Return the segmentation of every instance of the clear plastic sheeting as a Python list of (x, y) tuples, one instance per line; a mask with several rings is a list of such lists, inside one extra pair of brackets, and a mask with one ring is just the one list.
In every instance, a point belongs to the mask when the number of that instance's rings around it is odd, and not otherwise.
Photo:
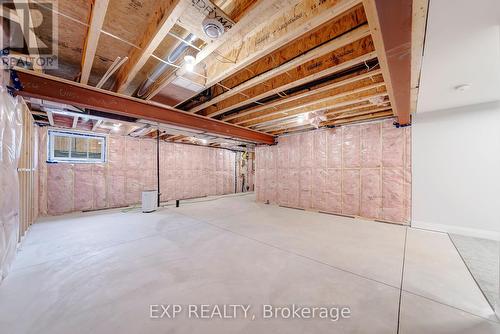
[(399, 223), (409, 222), (411, 215), (411, 128), (394, 128), (392, 119), (387, 121), (359, 124), (332, 129), (324, 129), (279, 137), (277, 146), (259, 146), (256, 150), (256, 195), (258, 201), (278, 204), (283, 206), (356, 216)]
[(0, 93), (0, 160), (0, 281), (4, 279), (7, 275), (11, 264), (14, 258), (18, 241), (19, 229), (19, 189), (18, 172), (17, 170), (22, 140), (22, 113), (20, 108), (22, 105), (19, 100), (12, 98), (5, 89), (1, 88)]
[[(157, 174), (156, 140), (140, 139), (122, 136), (110, 135), (107, 142), (108, 148), (107, 162), (102, 164), (46, 163), (46, 155), (40, 155), (40, 215), (58, 215), (75, 211), (103, 209), (138, 204), (141, 200), (141, 192), (157, 188)], [(236, 156), (235, 152), (223, 149), (173, 143), (161, 141), (160, 146), (160, 183), (161, 201), (165, 201), (235, 193), (235, 178)], [(47, 129), (40, 129), (40, 147), (47, 147)]]

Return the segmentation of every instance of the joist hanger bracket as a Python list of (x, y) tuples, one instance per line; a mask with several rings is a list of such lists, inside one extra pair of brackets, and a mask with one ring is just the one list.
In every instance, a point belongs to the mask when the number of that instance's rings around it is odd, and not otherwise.
[(397, 122), (394, 122), (393, 125), (397, 128), (402, 128), (411, 126), (411, 123), (405, 124), (401, 124)]
[(16, 71), (14, 70), (10, 70), (10, 75), (11, 83), (13, 84), (13, 88), (12, 86), (7, 86), (7, 88), (10, 94), (14, 96), (16, 91), (24, 90), (21, 82)]

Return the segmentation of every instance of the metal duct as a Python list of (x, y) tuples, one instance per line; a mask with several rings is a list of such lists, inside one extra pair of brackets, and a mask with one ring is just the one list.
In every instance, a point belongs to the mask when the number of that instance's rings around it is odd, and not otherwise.
[(191, 33), (167, 56), (165, 60), (164, 58), (165, 63), (162, 63), (156, 67), (156, 69), (149, 75), (147, 79), (142, 82), (138, 90), (137, 95), (139, 97), (143, 97), (151, 86), (166, 70), (170, 65), (175, 63), (187, 48), (196, 40), (196, 36)]

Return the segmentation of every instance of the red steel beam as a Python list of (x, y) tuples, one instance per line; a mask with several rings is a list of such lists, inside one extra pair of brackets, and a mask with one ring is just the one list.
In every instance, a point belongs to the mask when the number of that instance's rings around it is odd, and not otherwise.
[(16, 94), (26, 97), (38, 98), (102, 111), (114, 114), (145, 119), (157, 122), (203, 131), (209, 133), (257, 143), (274, 144), (275, 140), (273, 136), (257, 131), (198, 115), (182, 111), (171, 107), (126, 96), (66, 80), (22, 69), (16, 67), (15, 71), (22, 87)]

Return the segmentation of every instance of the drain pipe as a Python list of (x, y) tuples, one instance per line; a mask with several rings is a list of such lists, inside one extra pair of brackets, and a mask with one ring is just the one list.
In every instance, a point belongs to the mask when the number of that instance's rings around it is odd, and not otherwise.
[(163, 74), (170, 65), (175, 63), (186, 49), (196, 40), (196, 36), (194, 34), (190, 33), (167, 57), (168, 58), (164, 59), (167, 63), (162, 63), (149, 75), (147, 79), (142, 82), (138, 90), (137, 95), (139, 97), (144, 97), (149, 89), (153, 83), (157, 81), (159, 77)]

